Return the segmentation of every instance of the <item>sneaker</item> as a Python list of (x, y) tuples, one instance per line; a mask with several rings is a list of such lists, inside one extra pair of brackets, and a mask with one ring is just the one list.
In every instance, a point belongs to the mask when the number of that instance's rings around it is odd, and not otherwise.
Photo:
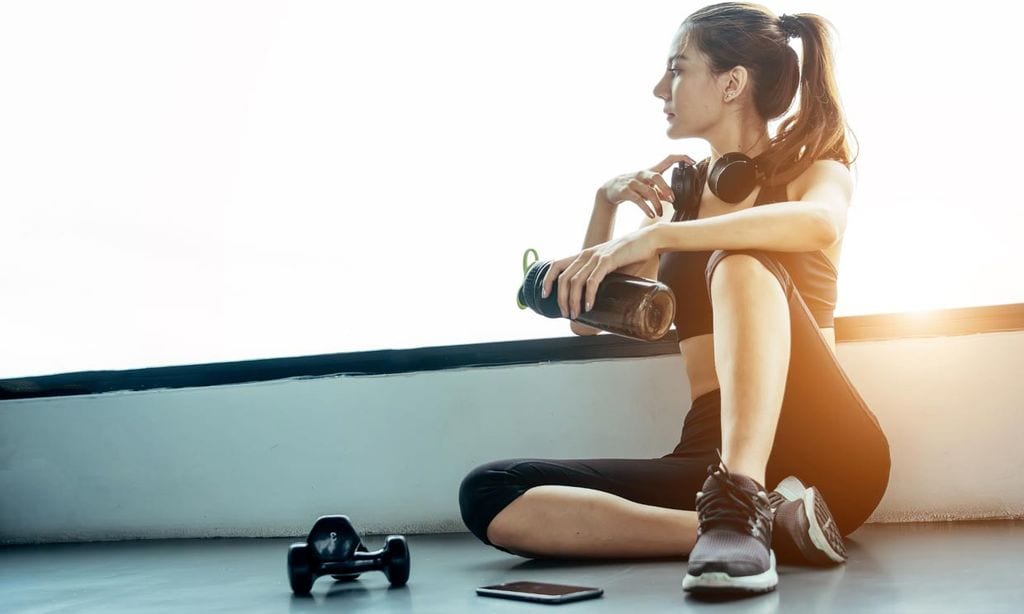
[(786, 564), (836, 565), (845, 562), (847, 553), (841, 534), (820, 492), (814, 487), (806, 488), (798, 478), (791, 476), (784, 479), (768, 496), (774, 515), (774, 528), (772, 545), (778, 556), (778, 562)]
[(721, 461), (719, 466), (709, 466), (709, 476), (696, 496), (696, 506), (698, 514), (698, 538), (689, 558), (688, 569), (682, 583), (683, 590), (698, 593), (762, 593), (774, 590), (778, 581), (775, 563), (775, 556), (770, 547), (772, 539), (772, 511), (765, 488), (749, 477), (731, 473)]

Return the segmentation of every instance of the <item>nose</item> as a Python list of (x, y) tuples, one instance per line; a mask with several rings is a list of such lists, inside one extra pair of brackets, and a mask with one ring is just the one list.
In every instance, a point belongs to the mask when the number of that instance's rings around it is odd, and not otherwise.
[(652, 91), (655, 97), (668, 102), (670, 95), (669, 87), (667, 85), (666, 76), (669, 74), (666, 72), (657, 82)]

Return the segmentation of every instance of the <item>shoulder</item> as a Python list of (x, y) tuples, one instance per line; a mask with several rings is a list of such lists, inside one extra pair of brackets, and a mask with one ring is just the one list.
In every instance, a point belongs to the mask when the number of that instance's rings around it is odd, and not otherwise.
[(848, 166), (842, 162), (834, 159), (820, 159), (815, 161), (798, 176), (789, 183), (787, 188), (788, 196), (791, 200), (814, 200), (820, 198), (825, 194), (832, 198), (837, 198), (848, 204), (852, 197), (854, 186), (853, 176)]

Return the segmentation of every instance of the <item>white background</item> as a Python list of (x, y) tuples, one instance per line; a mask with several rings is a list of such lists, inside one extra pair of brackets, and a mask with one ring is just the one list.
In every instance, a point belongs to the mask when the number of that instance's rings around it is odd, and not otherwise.
[[(668, 140), (661, 101), (652, 96), (677, 25), (704, 2), (373, 2), (96, 1), (88, 2), (0, 2), (0, 377), (523, 339), (570, 335), (567, 322), (543, 318), (515, 306), (524, 249), (534, 247), (546, 261), (580, 250), (596, 188), (615, 175), (652, 165), (671, 153), (706, 156), (706, 142)], [(819, 0), (768, 4), (776, 14), (810, 11), (826, 16), (837, 27), (837, 76), (849, 122), (859, 141), (858, 186), (844, 243), (836, 316), (1024, 302), (1018, 149), (1024, 140), (1019, 115), (1019, 10), (997, 2), (973, 2), (969, 9), (933, 3), (888, 3), (884, 10)], [(615, 236), (637, 228), (642, 214), (628, 202), (620, 209)]]

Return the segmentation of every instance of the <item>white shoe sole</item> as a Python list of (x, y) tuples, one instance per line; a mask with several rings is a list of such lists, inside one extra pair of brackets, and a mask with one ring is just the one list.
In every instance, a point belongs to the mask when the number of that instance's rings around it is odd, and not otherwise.
[[(808, 523), (809, 529), (808, 534), (814, 546), (836, 563), (842, 563), (846, 560), (844, 556), (836, 551), (825, 534), (825, 530), (837, 531), (836, 527), (822, 527), (816, 513), (817, 491), (814, 487), (806, 489), (803, 498), (803, 507)], [(835, 523), (830, 517), (828, 522)]]
[[(838, 563), (842, 563), (847, 559), (834, 548), (825, 534), (825, 530), (839, 531), (836, 527), (822, 526), (817, 514), (818, 491), (814, 487), (806, 488), (801, 481), (794, 476), (789, 476), (780, 482), (775, 490), (789, 501), (795, 501), (803, 499), (803, 510), (809, 526), (808, 536), (814, 546), (832, 561)], [(829, 522), (834, 523), (830, 517)], [(842, 539), (840, 535), (836, 539)]]
[(693, 576), (688, 573), (683, 577), (682, 586), (684, 591), (704, 593), (716, 593), (739, 592), (759, 593), (772, 591), (776, 588), (778, 581), (774, 551), (770, 551), (770, 564), (769, 569), (760, 574), (748, 576), (738, 576), (734, 577), (724, 572), (707, 572), (697, 576)]

